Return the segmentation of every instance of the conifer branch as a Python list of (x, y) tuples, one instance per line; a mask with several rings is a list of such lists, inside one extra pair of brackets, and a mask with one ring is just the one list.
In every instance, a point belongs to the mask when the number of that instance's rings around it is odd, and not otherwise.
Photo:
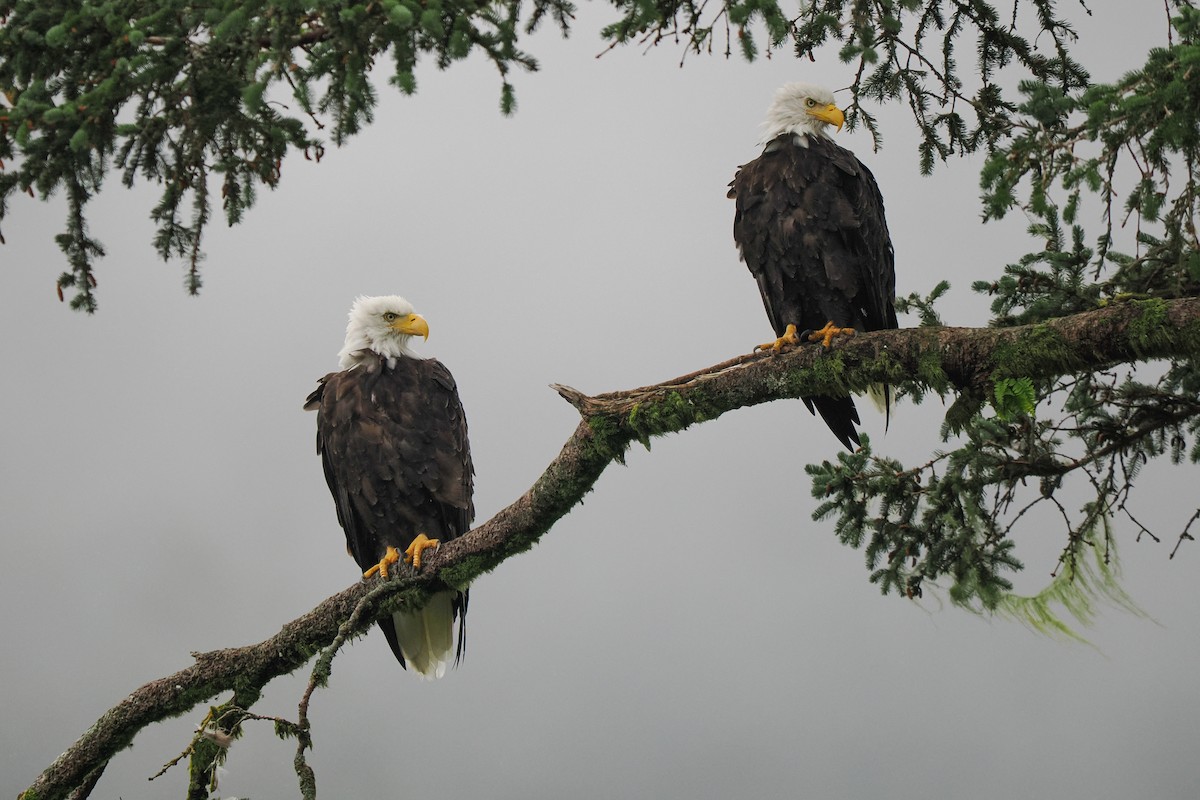
[(360, 582), (327, 599), (259, 644), (195, 654), (193, 665), (140, 687), (114, 706), (39, 776), (21, 797), (40, 800), (85, 797), (110, 759), (132, 743), (137, 733), (152, 723), (183, 714), (225, 692), (235, 692), (236, 705), (243, 713), (271, 680), (298, 669), (334, 643), (369, 630), (374, 621), (403, 605), (420, 607), (432, 593), (449, 586), (464, 586), (517, 553), (527, 550), (588, 493), (604, 469), (636, 441), (680, 430), (733, 410), (774, 400), (860, 389), (877, 382), (906, 383), (941, 393), (976, 388), (1000, 376), (1041, 378), (1100, 370), (1115, 364), (1166, 358), (1192, 359), (1200, 356), (1200, 296), (1173, 300), (1131, 301), (1035, 325), (1001, 329), (930, 327), (871, 333), (848, 341), (827, 352), (807, 346), (786, 353), (751, 353), (656, 385), (592, 396), (564, 386), (554, 387), (584, 418), (529, 491), (466, 535), (443, 545), (420, 574), (397, 577), (382, 592), (377, 582)]

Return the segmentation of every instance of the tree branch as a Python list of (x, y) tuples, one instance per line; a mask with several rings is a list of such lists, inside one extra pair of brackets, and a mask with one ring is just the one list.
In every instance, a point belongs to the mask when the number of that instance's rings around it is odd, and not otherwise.
[[(967, 388), (978, 389), (1001, 377), (1045, 378), (1102, 369), (1119, 363), (1200, 356), (1200, 298), (1125, 302), (1036, 325), (995, 329), (931, 327), (871, 333), (848, 340), (827, 353), (816, 347), (802, 347), (786, 353), (752, 353), (652, 386), (592, 396), (564, 386), (553, 387), (584, 417), (556, 457), (526, 494), (466, 535), (443, 545), (427, 562), (423, 573), (394, 578), (388, 591), (377, 592), (378, 582), (358, 583), (327, 599), (259, 644), (194, 654), (194, 665), (140, 687), (107, 712), (21, 794), (27, 800), (60, 800), (79, 788), (85, 797), (91, 780), (149, 724), (184, 713), (222, 692), (232, 691), (252, 702), (271, 679), (297, 670), (338, 637), (366, 632), (377, 618), (403, 605), (420, 606), (431, 593), (448, 585), (461, 587), (533, 544), (588, 493), (609, 462), (620, 461), (630, 443), (681, 430), (732, 410), (780, 399), (860, 390), (879, 382), (920, 386), (941, 393)], [(362, 605), (355, 625), (346, 624)]]

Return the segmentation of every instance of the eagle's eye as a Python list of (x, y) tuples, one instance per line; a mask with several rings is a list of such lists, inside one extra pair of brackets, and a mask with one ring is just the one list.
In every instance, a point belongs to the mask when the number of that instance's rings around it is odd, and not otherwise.
[(397, 319), (398, 315), (396, 313), (388, 311), (390, 312), (386, 312), (382, 315), (384, 320), (389, 323), (393, 322)]
[(817, 105), (816, 101), (811, 98), (806, 98), (805, 103), (806, 107), (811, 108)]

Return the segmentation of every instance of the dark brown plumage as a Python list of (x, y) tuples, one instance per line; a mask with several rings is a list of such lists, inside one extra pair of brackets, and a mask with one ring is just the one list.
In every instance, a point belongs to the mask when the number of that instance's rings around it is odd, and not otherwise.
[[(853, 154), (822, 135), (786, 132), (768, 141), (761, 156), (739, 168), (727, 196), (736, 200), (734, 237), (743, 258), (757, 282), (768, 317), (778, 337), (790, 323), (800, 331), (821, 329), (828, 322), (866, 332), (897, 327), (893, 251), (885, 220), (882, 199), (873, 175)], [(818, 412), (840, 441), (851, 450), (859, 441), (855, 426), (860, 421), (853, 400), (848, 397), (803, 397), (810, 411)], [(796, 143), (803, 136), (807, 146)]]
[[(379, 563), (389, 545), (403, 552), (420, 532), (443, 543), (466, 533), (473, 519), (473, 473), (465, 417), (453, 377), (441, 361), (403, 356), (389, 359), (369, 349), (355, 354), (359, 362), (352, 368), (324, 376), (304, 406), (318, 411), (317, 446), (349, 551), (364, 571)], [(463, 656), (468, 591), (455, 592), (451, 600), (453, 615), (459, 619), (456, 660)], [(397, 623), (380, 622), (391, 649), (402, 665), (406, 663), (397, 639)]]

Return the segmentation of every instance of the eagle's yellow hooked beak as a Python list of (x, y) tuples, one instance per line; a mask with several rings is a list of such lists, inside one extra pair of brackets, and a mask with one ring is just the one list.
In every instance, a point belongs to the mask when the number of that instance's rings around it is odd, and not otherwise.
[(429, 328), (425, 319), (420, 314), (410, 314), (406, 316), (396, 319), (391, 325), (392, 329), (402, 334), (413, 336), (420, 335), (427, 341), (429, 334)]
[(833, 125), (840, 131), (844, 124), (845, 118), (843, 113), (835, 104), (830, 104), (822, 108), (815, 107), (806, 111), (808, 114), (828, 124)]

